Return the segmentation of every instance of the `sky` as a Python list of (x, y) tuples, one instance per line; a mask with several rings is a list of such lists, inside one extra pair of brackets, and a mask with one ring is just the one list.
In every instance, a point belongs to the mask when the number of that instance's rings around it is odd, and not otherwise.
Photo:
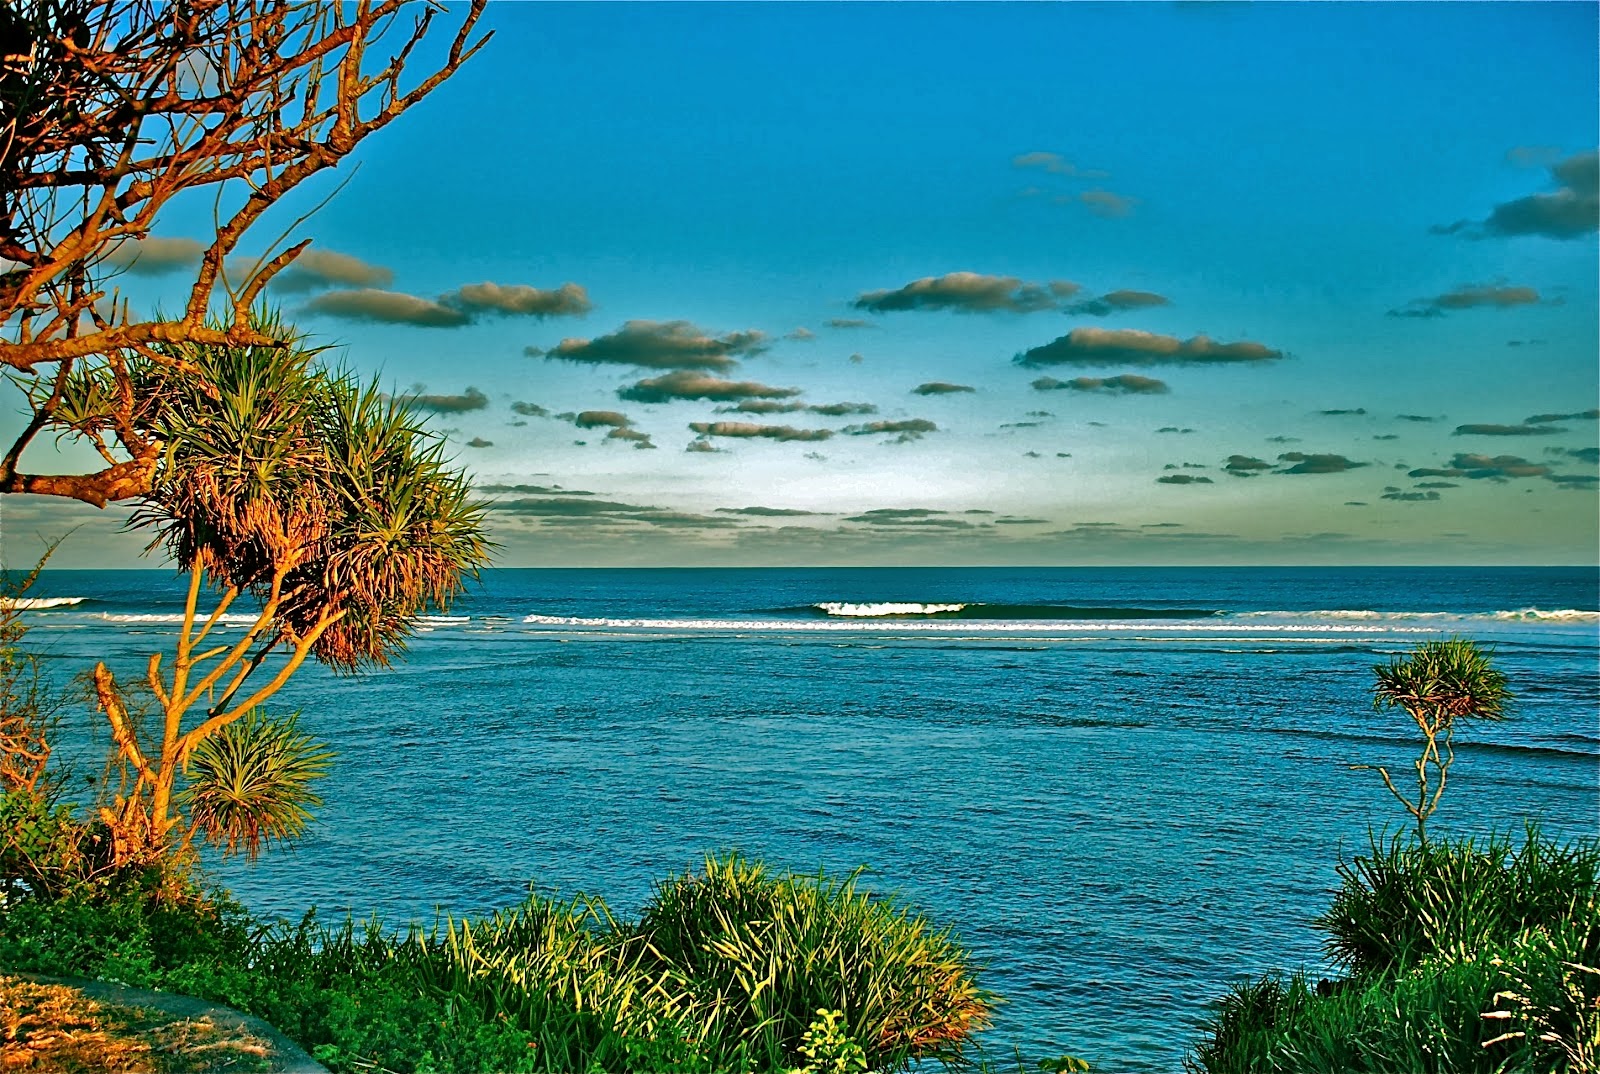
[[(1597, 535), (1597, 9), (1592, 3), (1262, 4), (497, 4), (488, 9), (489, 45), (430, 98), (280, 205), (245, 244), (312, 237), (311, 251), (269, 292), (287, 316), (352, 369), (416, 399), (484, 498), (501, 566), (672, 565), (1596, 563)], [(125, 512), (11, 495), (0, 506), (4, 553), (13, 567), (74, 525), (55, 566), (140, 566), (144, 539), (120, 529)], [(213, 208), (204, 197), (172, 204), (119, 284), (134, 306), (176, 305)]]

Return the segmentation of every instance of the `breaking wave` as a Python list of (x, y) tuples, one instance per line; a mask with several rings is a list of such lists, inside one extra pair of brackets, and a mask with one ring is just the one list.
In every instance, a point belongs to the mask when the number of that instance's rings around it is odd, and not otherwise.
[(42, 610), (76, 605), (90, 598), (79, 596), (38, 598), (24, 597), (11, 598), (0, 596), (0, 610)]
[(1106, 606), (1100, 607), (1045, 604), (875, 602), (865, 603), (840, 602), (823, 602), (794, 610), (818, 612), (830, 617), (887, 619), (1089, 620), (1110, 619), (1192, 619), (1213, 617), (1223, 613), (1213, 609)]

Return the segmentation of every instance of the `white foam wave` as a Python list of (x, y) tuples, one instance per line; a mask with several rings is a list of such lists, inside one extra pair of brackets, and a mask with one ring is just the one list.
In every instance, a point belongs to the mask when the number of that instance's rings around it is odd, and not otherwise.
[(1385, 622), (1431, 621), (1452, 620), (1464, 622), (1549, 622), (1600, 623), (1600, 611), (1573, 609), (1546, 610), (1534, 607), (1485, 613), (1462, 613), (1427, 611), (1382, 612), (1369, 610), (1345, 609), (1294, 611), (1263, 611), (1235, 613), (1228, 618), (1237, 620), (1250, 619)]
[(70, 606), (78, 604), (89, 598), (78, 596), (64, 597), (32, 598), (27, 597), (9, 598), (0, 598), (0, 610), (38, 610)]
[[(183, 613), (108, 613), (100, 615), (104, 620), (112, 622), (146, 624), (183, 624), (185, 617)], [(225, 614), (219, 619), (222, 625), (252, 625), (259, 617), (255, 614), (238, 614)], [(196, 612), (196, 623), (203, 623), (208, 620), (210, 613)]]
[(931, 603), (897, 602), (861, 603), (841, 602), (823, 602), (812, 606), (831, 616), (858, 618), (922, 615), (960, 611), (966, 607), (966, 603)]
[(471, 616), (458, 616), (429, 614), (417, 616), (418, 621), (423, 624), (432, 626), (465, 624), (471, 620)]

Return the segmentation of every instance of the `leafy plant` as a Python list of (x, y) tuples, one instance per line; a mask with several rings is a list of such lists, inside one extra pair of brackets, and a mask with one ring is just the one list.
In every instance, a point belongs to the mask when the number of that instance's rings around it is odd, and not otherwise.
[(177, 799), (197, 833), (227, 853), (242, 851), (253, 861), (266, 842), (298, 839), (311, 819), (311, 811), (323, 801), (310, 787), (312, 781), (325, 777), (332, 753), (297, 728), (298, 713), (273, 721), (254, 709), (197, 746), (190, 758), (191, 782)]

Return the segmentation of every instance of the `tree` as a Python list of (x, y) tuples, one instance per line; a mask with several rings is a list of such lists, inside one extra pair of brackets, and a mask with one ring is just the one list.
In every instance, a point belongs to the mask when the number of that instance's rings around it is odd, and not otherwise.
[(1513, 696), (1506, 686), (1506, 678), (1490, 666), (1491, 654), (1467, 638), (1425, 642), (1405, 657), (1374, 666), (1374, 709), (1403, 708), (1421, 731), (1424, 740), (1422, 750), (1414, 764), (1418, 789), (1414, 801), (1396, 787), (1386, 767), (1376, 766), (1387, 788), (1415, 820), (1419, 841), (1426, 842), (1426, 821), (1436, 811), (1455, 757), (1453, 741), (1456, 723), (1465, 719), (1498, 720), (1505, 718), (1505, 705)]
[[(146, 734), (136, 708), (103, 662), (92, 673), (95, 697), (110, 725), (125, 780), (100, 815), (112, 832), (120, 865), (158, 860), (200, 838), (254, 854), (265, 840), (293, 835), (315, 797), (305, 785), (325, 768), (326, 756), (288, 720), (264, 720), (259, 710), (309, 658), (344, 672), (386, 664), (403, 649), (419, 612), (446, 607), (488, 557), (482, 512), (464, 475), (446, 464), (443, 439), (427, 432), (410, 404), (323, 366), (290, 328), (259, 318), (251, 330), (289, 345), (233, 348), (191, 343), (165, 345), (161, 360), (134, 358), (121, 376), (101, 366), (73, 372), (60, 383), (60, 407), (78, 427), (93, 429), (130, 412), (138, 433), (164, 445), (147, 492), (137, 500), (131, 524), (148, 529), (190, 581), (170, 672), (153, 653), (144, 678), (160, 725)], [(230, 608), (257, 603), (242, 637), (223, 640)], [(184, 793), (177, 779), (193, 762), (199, 777)], [(201, 597), (209, 589), (217, 594), (214, 609), (201, 611)]]
[[(270, 207), (311, 176), (339, 164), (358, 144), (431, 93), (485, 43), (489, 34), (473, 35), (486, 0), (474, 0), (432, 72), (411, 81), (407, 67), (441, 9), (429, 0), (9, 0), (0, 7), (0, 364), (25, 386), (33, 416), (0, 461), (0, 490), (71, 497), (99, 506), (144, 495), (154, 486), (164, 445), (135, 419), (134, 362), (195, 376), (201, 371), (191, 347), (272, 348), (289, 343), (250, 317), (267, 283), (307, 247), (304, 241), (244, 267), (230, 261), (243, 237)], [(148, 235), (162, 209), (180, 194), (210, 190), (222, 212), (213, 241), (200, 250), (194, 281), (179, 315), (139, 320), (108, 286), (118, 263)], [(22, 452), (46, 429), (88, 437), (106, 464), (94, 473), (57, 475), (19, 473)], [(87, 371), (104, 381), (112, 403), (104, 421), (91, 431), (74, 425), (61, 397), (68, 380)], [(382, 61), (369, 64), (368, 55), (409, 10), (418, 12)]]

